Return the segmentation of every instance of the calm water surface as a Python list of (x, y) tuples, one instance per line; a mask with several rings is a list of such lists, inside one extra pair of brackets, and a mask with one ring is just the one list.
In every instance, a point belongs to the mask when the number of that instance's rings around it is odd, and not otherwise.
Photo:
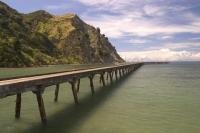
[(74, 105), (72, 94), (70, 87), (67, 83), (62, 85), (59, 95), (59, 103), (54, 103), (53, 101), (55, 87), (54, 86), (47, 89), (44, 94), (44, 99), (48, 121), (48, 125), (45, 127), (41, 125), (35, 96), (31, 93), (24, 93), (22, 97), (22, 105), (21, 120), (14, 120), (15, 97), (11, 96), (0, 100), (0, 133), (82, 133), (152, 133), (200, 133), (200, 62), (183, 62), (181, 63), (175, 63), (160, 65), (145, 65), (137, 71), (111, 86), (108, 81), (108, 86), (102, 89), (97, 76), (95, 83), (96, 94), (92, 96), (90, 91), (88, 79), (82, 79), (79, 95), (80, 103), (78, 106)]

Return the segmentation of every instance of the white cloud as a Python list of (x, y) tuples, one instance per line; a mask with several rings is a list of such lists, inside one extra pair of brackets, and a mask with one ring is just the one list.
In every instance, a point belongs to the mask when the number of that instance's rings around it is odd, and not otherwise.
[(162, 45), (156, 46), (151, 46), (147, 49), (149, 50), (153, 50), (164, 49), (177, 50), (186, 49), (187, 50), (191, 48), (198, 48), (199, 47), (200, 49), (200, 42), (172, 42), (170, 43), (163, 43)]
[(50, 11), (61, 10), (69, 8), (67, 4), (61, 4), (57, 5), (48, 5), (44, 7), (46, 10)]
[(200, 40), (200, 37), (194, 37), (192, 38), (190, 39), (192, 40)]
[(132, 39), (128, 41), (130, 42), (128, 43), (136, 45), (141, 44), (143, 44), (147, 42), (146, 40), (142, 39)]
[(172, 38), (172, 36), (166, 35), (167, 36), (163, 36), (160, 38), (164, 39), (168, 39)]
[(62, 6), (64, 5), (49, 5), (45, 7), (45, 9), (50, 10), (56, 10), (64, 7)]
[[(199, 17), (191, 13), (184, 14), (185, 18), (191, 20), (191, 24), (184, 25), (179, 24), (181, 25), (166, 24), (164, 20), (151, 19), (144, 17), (145, 13), (154, 16), (158, 15), (162, 15), (170, 11), (181, 11), (186, 10), (192, 8), (189, 6), (183, 6), (177, 5), (169, 6), (162, 4), (157, 5), (160, 2), (164, 2), (164, 0), (154, 2), (150, 0), (94, 0), (75, 0), (87, 5), (92, 6), (96, 8), (88, 8), (94, 10), (103, 9), (113, 11), (117, 11), (121, 14), (116, 16), (114, 15), (107, 15), (103, 13), (99, 16), (92, 17), (86, 10), (81, 16), (89, 23), (97, 27), (100, 27), (102, 32), (110, 37), (117, 38), (124, 36), (128, 33), (133, 35), (142, 36), (147, 36), (157, 34), (163, 34), (162, 39), (168, 39), (172, 37), (172, 34), (187, 32), (194, 33), (200, 33), (200, 21)], [(61, 5), (50, 5), (45, 7), (50, 10), (66, 8), (67, 5), (59, 4)], [(136, 4), (139, 7), (133, 8)], [(135, 40), (136, 43), (142, 43), (137, 41), (139, 40)], [(131, 39), (130, 42), (132, 41), (134, 44), (134, 40)], [(198, 6), (197, 4), (193, 6)]]
[(93, 6), (101, 4), (106, 4), (107, 2), (107, 4), (111, 1), (113, 0), (77, 0), (83, 3), (84, 4)]
[(120, 56), (123, 58), (127, 61), (182, 61), (193, 60), (200, 61), (200, 52), (198, 53), (193, 53), (186, 51), (175, 51), (168, 49), (161, 49), (157, 50), (143, 51), (135, 52), (137, 51), (123, 52), (119, 52)]
[[(137, 4), (141, 2), (141, 0), (75, 0), (78, 1), (86, 5), (90, 6), (94, 6), (99, 9), (103, 9), (102, 8), (109, 10), (110, 9), (114, 10), (117, 9), (121, 9), (127, 6), (128, 5), (130, 5), (130, 3), (133, 4)], [(109, 7), (111, 8), (106, 8)]]
[[(200, 33), (200, 22), (197, 16), (185, 14), (185, 18), (184, 15), (181, 17), (192, 21), (192, 23), (190, 24), (182, 24), (176, 25), (167, 23), (166, 25), (165, 20), (158, 16), (166, 15), (169, 11), (177, 12), (180, 11), (187, 9), (183, 6), (178, 5), (180, 6), (175, 5), (171, 7), (161, 4), (159, 5), (154, 2), (150, 0), (109, 0), (76, 0), (84, 4), (95, 7), (95, 9), (90, 9), (93, 10), (99, 10), (108, 11), (116, 13), (116, 12), (120, 14), (118, 16), (102, 14), (102, 15), (95, 18), (91, 18), (90, 14), (85, 13), (85, 14), (81, 16), (89, 23), (96, 26), (100, 27), (105, 34), (109, 37), (118, 38), (124, 36), (128, 33), (133, 35), (142, 36), (147, 36), (151, 35), (158, 34), (170, 35), (178, 33)], [(155, 17), (151, 19), (144, 15), (149, 15)], [(192, 7), (187, 7), (187, 8), (191, 8)]]
[(193, 47), (200, 47), (200, 42), (184, 42), (180, 43), (170, 43), (164, 44), (164, 46), (162, 47), (175, 50), (178, 49), (185, 49)]
[[(192, 42), (178, 43), (174, 43), (173, 40), (173, 35), (181, 33), (200, 34), (200, 21), (199, 17), (189, 10), (190, 9), (198, 5), (188, 5), (176, 4), (171, 5), (170, 2), (163, 0), (105, 0), (76, 0), (86, 5), (91, 6), (88, 10), (90, 10), (81, 15), (84, 20), (88, 23), (97, 27), (101, 27), (101, 32), (109, 37), (119, 39), (125, 36), (136, 36), (140, 38), (144, 38), (144, 40), (140, 40), (131, 38), (127, 38), (127, 42), (131, 44), (137, 44), (148, 43), (149, 41), (147, 37), (150, 36), (151, 41), (153, 40), (156, 42), (153, 38), (153, 35), (160, 36), (163, 42), (157, 42), (160, 44), (150, 46), (143, 49), (148, 49), (148, 51), (136, 52), (137, 51), (123, 52), (119, 54), (129, 60), (141, 60), (145, 61), (149, 60), (151, 61), (164, 60), (200, 60), (200, 53), (189, 52), (188, 49), (196, 47), (200, 47), (200, 43), (195, 43), (191, 41), (193, 39), (188, 39)], [(102, 12), (102, 15), (91, 15), (92, 11)], [(173, 43), (165, 43), (170, 39)], [(113, 15), (109, 13), (116, 13), (119, 15)], [(174, 51), (176, 50), (183, 50), (181, 51)], [(188, 12), (186, 13), (186, 9)]]
[(127, 34), (128, 33), (133, 35), (142, 36), (147, 36), (157, 34), (164, 34), (171, 35), (173, 34), (186, 32), (193, 33), (200, 33), (200, 26), (195, 25), (196, 23), (195, 24), (187, 25), (164, 25), (159, 22), (143, 18), (137, 19), (132, 18), (132, 16), (128, 14), (126, 15), (116, 16), (104, 15), (96, 19), (91, 19), (87, 16), (83, 16), (87, 22), (93, 25), (97, 26), (101, 28), (103, 33), (104, 33), (110, 37), (116, 38), (121, 37)]
[(164, 7), (157, 6), (151, 5), (145, 5), (144, 8), (143, 8), (146, 14), (152, 16), (161, 16), (165, 14), (166, 10)]

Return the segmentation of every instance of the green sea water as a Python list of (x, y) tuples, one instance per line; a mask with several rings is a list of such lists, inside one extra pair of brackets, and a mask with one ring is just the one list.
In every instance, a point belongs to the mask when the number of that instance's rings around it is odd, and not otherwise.
[(43, 96), (48, 120), (47, 126), (42, 126), (35, 97), (31, 92), (25, 93), (22, 96), (22, 104), (21, 119), (15, 120), (14, 116), (15, 100), (15, 96), (8, 97), (0, 100), (0, 133), (200, 133), (200, 62), (180, 62), (176, 63), (153, 65), (145, 65), (133, 73), (111, 85), (107, 81), (107, 87), (103, 88), (99, 81), (98, 77), (95, 78), (95, 90), (96, 92), (94, 96), (91, 95), (91, 91), (89, 85), (89, 80), (86, 78), (81, 80), (81, 86), (79, 94), (80, 105), (75, 105), (73, 99), (71, 90), (69, 84), (66, 83), (61, 85), (58, 103), (53, 103), (55, 86), (47, 88)]

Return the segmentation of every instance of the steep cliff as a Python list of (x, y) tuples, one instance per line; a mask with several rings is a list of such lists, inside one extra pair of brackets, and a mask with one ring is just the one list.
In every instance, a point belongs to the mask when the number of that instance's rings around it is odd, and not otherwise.
[(111, 44), (108, 39), (108, 38), (101, 34), (99, 28), (95, 28), (83, 22), (77, 15), (73, 14), (68, 14), (61, 16), (55, 16), (50, 14), (45, 11), (38, 11), (28, 14), (21, 14), (16, 11), (0, 1), (0, 67), (12, 67), (35, 66), (51, 64), (74, 63), (119, 63), (123, 62), (122, 58), (118, 55), (115, 49)]

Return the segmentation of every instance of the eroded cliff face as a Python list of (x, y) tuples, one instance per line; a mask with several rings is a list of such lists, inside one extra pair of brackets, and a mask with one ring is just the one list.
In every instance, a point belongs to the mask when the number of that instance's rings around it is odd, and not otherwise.
[(123, 61), (117, 53), (115, 49), (108, 40), (109, 39), (100, 33), (100, 29), (97, 28), (97, 29), (83, 22), (77, 15), (73, 14), (65, 14), (67, 15), (59, 16), (55, 16), (50, 19), (46, 22), (39, 22), (39, 23), (35, 29), (36, 31), (47, 35), (50, 40), (54, 43), (61, 52), (63, 57), (68, 57), (68, 60), (72, 60), (79, 63), (110, 63), (123, 62)]
[(87, 24), (80, 19), (77, 15), (73, 14), (68, 14), (61, 16), (54, 16), (44, 11), (38, 11), (33, 13), (27, 14), (21, 14), (2, 3), (0, 3), (0, 30), (0, 66), (6, 67), (29, 66), (34, 66), (50, 64), (73, 63), (120, 63), (124, 61), (117, 53), (115, 49), (109, 41), (108, 38), (101, 34), (99, 28), (95, 28)]

